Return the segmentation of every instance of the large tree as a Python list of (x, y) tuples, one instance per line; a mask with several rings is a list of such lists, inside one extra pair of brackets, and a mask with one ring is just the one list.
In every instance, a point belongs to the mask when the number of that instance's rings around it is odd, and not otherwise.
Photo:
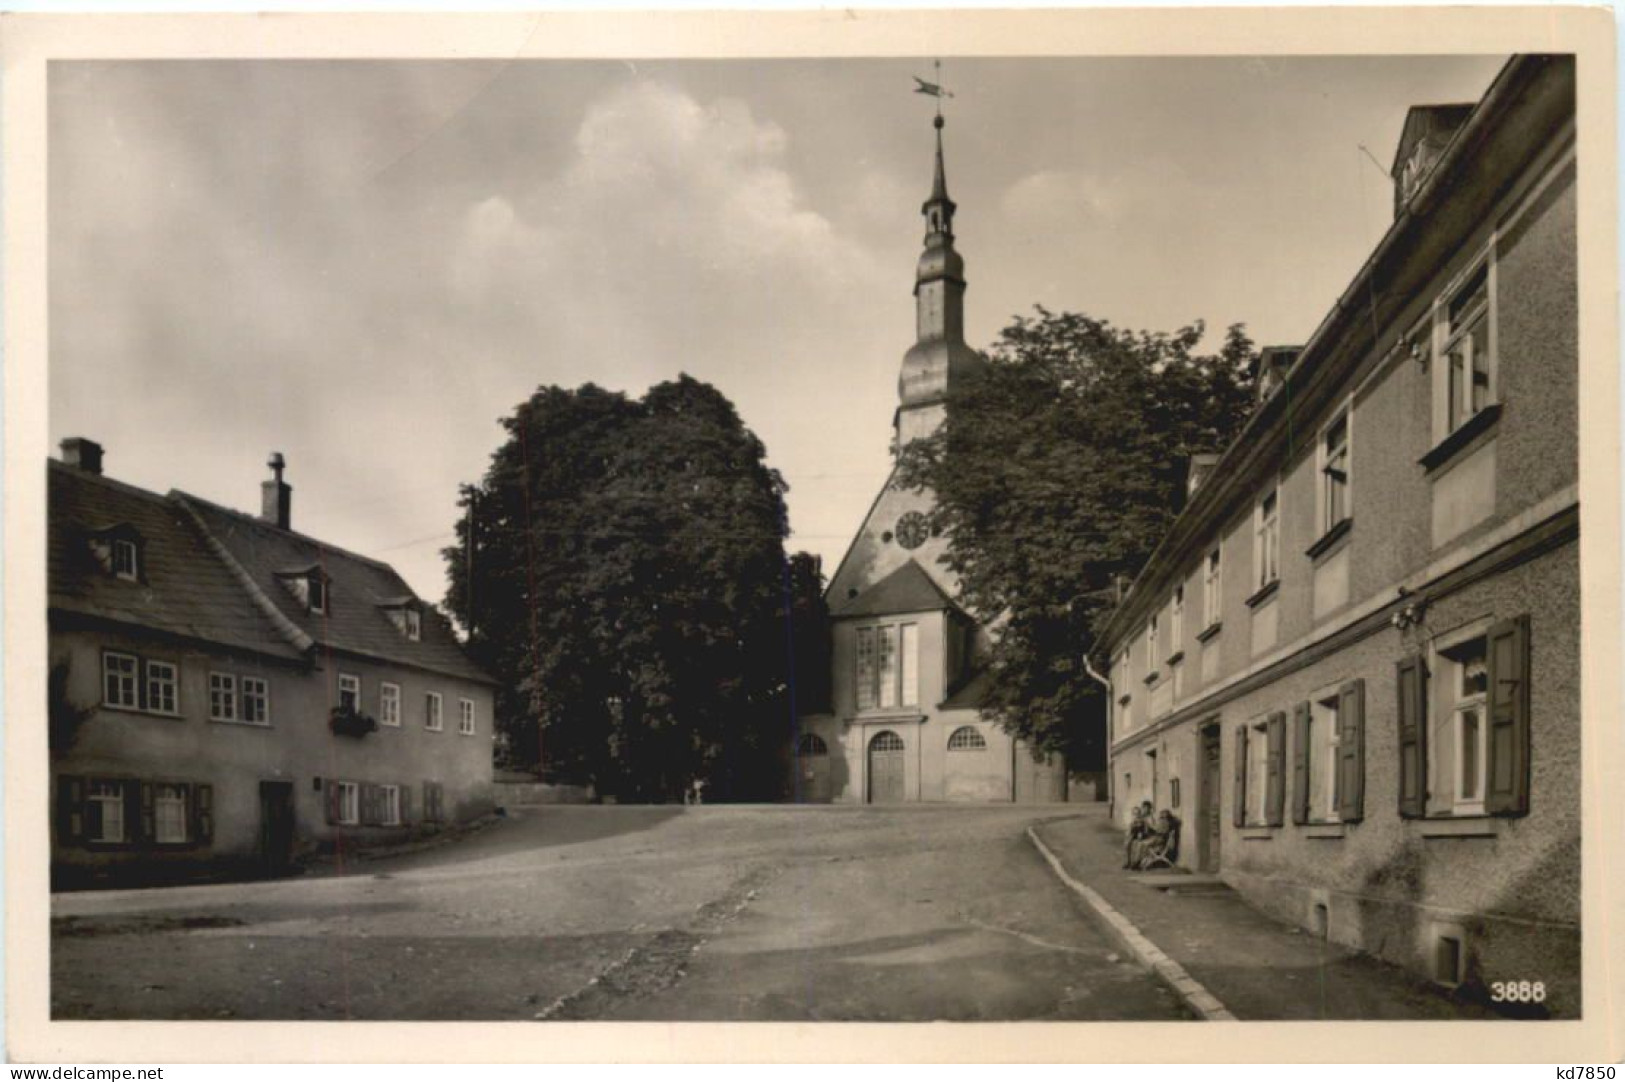
[(1038, 309), (1032, 317), (1017, 317), (991, 348), (986, 371), (950, 398), (948, 423), (931, 438), (913, 443), (901, 454), (902, 481), (935, 493), (934, 525), (949, 533), (947, 561), (960, 578), (964, 603), (993, 629), (989, 690), (983, 712), (1042, 749), (1064, 751), (1075, 768), (1098, 769), (1104, 764), (1104, 692), (1084, 668), (1097, 631), (1115, 603), (1116, 583), (1137, 573), (1181, 506), (1190, 454), (1222, 450), (1244, 421), (1252, 398), (1253, 345), (1240, 326), (1231, 326), (1218, 353), (1198, 354), (1204, 330), (1200, 322), (1171, 334), (1127, 331), (1081, 314)]
[(589, 385), (576, 390), (543, 387), (502, 422), (508, 434), (479, 485), (464, 486), (456, 544), (448, 549), (448, 607), (468, 632), (471, 651), (502, 680), (497, 721), (511, 762), (544, 765), (560, 776), (593, 781), (605, 792), (632, 799), (673, 800), (694, 780), (706, 780), (712, 797), (753, 798), (778, 795), (777, 756), (791, 729), (789, 623), (796, 607), (794, 566), (786, 557), (785, 483), (765, 462), (765, 449), (718, 390), (685, 376), (653, 388), (639, 401)]

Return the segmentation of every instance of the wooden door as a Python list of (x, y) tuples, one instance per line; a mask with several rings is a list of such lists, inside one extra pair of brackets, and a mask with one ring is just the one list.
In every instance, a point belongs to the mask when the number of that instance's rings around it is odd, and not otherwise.
[(1222, 825), (1221, 810), (1221, 744), (1219, 728), (1213, 727), (1202, 731), (1202, 744), (1201, 805), (1198, 826), (1200, 846), (1200, 867), (1203, 872), (1217, 872), (1220, 864), (1220, 845)]
[(905, 799), (904, 790), (905, 751), (903, 740), (894, 732), (887, 730), (879, 733), (871, 740), (868, 749), (869, 803), (901, 803)]
[(260, 843), (262, 865), (267, 872), (273, 873), (283, 871), (291, 861), (294, 837), (293, 783), (282, 781), (261, 781), (260, 786)]

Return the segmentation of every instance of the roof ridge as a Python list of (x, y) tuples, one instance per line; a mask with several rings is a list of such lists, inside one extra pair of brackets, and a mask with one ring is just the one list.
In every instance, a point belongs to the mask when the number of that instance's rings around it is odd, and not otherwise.
[(172, 502), (183, 510), (201, 534), (206, 546), (222, 563), (255, 604), (291, 645), (302, 652), (311, 650), (315, 645), (315, 640), (291, 621), (261, 589), (248, 572), (231, 554), (224, 544), (209, 530), (206, 522), (183, 493), (177, 498), (172, 495)]
[(177, 489), (171, 489), (167, 498), (192, 502), (264, 529), (277, 531), (309, 543), (334, 554), (366, 564), (400, 577), (398, 572), (390, 564), (298, 531), (282, 528), (259, 517)]

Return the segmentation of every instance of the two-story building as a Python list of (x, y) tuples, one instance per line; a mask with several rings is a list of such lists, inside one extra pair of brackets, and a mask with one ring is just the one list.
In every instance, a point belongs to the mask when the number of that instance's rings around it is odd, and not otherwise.
[(1408, 115), (1394, 166), (1396, 220), (1304, 347), (1265, 351), (1257, 410), (1218, 463), (1202, 472), (1189, 501), (1113, 616), (1102, 640), (1113, 683), (1111, 770), (1118, 821), (1143, 799), (1183, 819), (1181, 864), (1216, 873), (1262, 908), (1323, 936), (1399, 963), (1444, 984), (1485, 992), (1497, 982), (1541, 981), (1544, 1008), (1570, 1018), (1579, 1012), (1580, 763), (1579, 668), (1578, 345), (1574, 59), (1522, 55), (1509, 62), (1477, 105), (1417, 107)]
[(305, 850), (389, 841), (481, 815), (491, 808), (493, 682), (466, 658), (447, 621), (419, 600), (390, 567), (295, 532), (290, 528), (291, 494), (276, 455), (258, 519), (176, 491), (162, 496), (105, 477), (100, 446), (78, 438), (64, 441), (64, 461), (48, 464), (50, 712), (54, 879), (61, 885), (98, 879), (139, 882), (214, 866), (279, 870)]

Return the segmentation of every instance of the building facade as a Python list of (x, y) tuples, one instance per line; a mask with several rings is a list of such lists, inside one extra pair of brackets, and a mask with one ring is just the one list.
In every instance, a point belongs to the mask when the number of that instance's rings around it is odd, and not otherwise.
[(1542, 981), (1540, 1011), (1578, 1016), (1580, 831), (1578, 372), (1573, 58), (1514, 57), (1477, 105), (1413, 109), (1395, 159), (1396, 221), (1307, 346), (1285, 352), (1280, 379), (1260, 378), (1261, 402), (1243, 432), (1201, 482), (1113, 617), (1102, 642), (1111, 659), (1114, 813), (1120, 822), (1144, 799), (1182, 818), (1181, 865), (1217, 874), (1269, 913), (1468, 993), (1493, 998), (1498, 982)]
[[(980, 716), (982, 679), (978, 668), (988, 646), (987, 630), (956, 603), (958, 580), (942, 561), (948, 538), (933, 535), (926, 519), (932, 496), (897, 486), (894, 473), (877, 496), (825, 591), (831, 617), (830, 709), (800, 717), (793, 755), (792, 796), (806, 802), (885, 803), (926, 801), (1043, 802), (1066, 800), (1066, 771), (1058, 756), (1035, 757), (1026, 746)], [(932, 193), (922, 208), (927, 232), (916, 275), (917, 342), (906, 352), (899, 378), (899, 406), (894, 421), (895, 447), (935, 432), (945, 420), (948, 392), (986, 363), (963, 339), (964, 260), (954, 248), (952, 226), (956, 207), (947, 194), (939, 116)]]
[(276, 872), (309, 850), (391, 842), (483, 814), (491, 808), (493, 682), (466, 658), (448, 625), (387, 566), (292, 531), (291, 488), (282, 480), (280, 455), (258, 519), (176, 491), (160, 496), (103, 476), (101, 448), (87, 439), (64, 440), (64, 461), (48, 464), (49, 630), (53, 879), (59, 884), (151, 881), (208, 870)]

